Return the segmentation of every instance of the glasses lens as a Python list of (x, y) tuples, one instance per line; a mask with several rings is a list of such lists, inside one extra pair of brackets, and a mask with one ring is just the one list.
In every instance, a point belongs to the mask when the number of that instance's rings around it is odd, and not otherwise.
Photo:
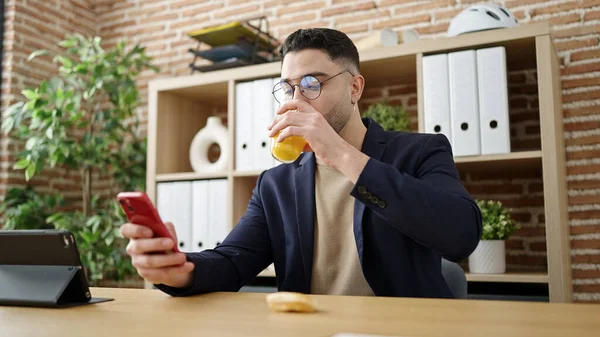
[(311, 76), (307, 76), (303, 77), (300, 83), (302, 93), (306, 98), (311, 99), (315, 99), (319, 96), (321, 88), (319, 81), (315, 77)]
[(277, 84), (276, 84), (273, 90), (273, 93), (274, 97), (278, 103), (282, 103), (286, 100), (294, 98), (293, 97), (293, 88), (287, 83), (283, 81)]

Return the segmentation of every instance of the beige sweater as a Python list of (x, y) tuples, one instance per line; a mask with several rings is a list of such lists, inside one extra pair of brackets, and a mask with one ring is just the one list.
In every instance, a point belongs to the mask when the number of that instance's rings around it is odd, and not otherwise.
[(373, 292), (365, 279), (361, 268), (353, 230), (353, 221), (354, 199), (350, 194), (353, 187), (353, 183), (339, 171), (324, 164), (318, 157), (315, 173), (315, 190), (316, 212), (314, 239), (314, 251), (311, 290), (312, 294), (346, 295), (373, 296)]

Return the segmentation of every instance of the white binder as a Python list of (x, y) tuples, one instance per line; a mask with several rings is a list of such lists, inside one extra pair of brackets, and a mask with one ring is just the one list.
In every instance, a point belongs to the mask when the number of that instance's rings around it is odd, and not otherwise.
[(227, 188), (228, 187), (226, 179), (215, 179), (208, 181), (209, 209), (209, 244), (208, 248), (211, 249), (219, 245), (229, 233), (229, 227), (227, 223), (228, 216), (227, 211), (228, 207)]
[(498, 154), (511, 152), (510, 139), (509, 109), (508, 98), (506, 56), (505, 47), (495, 47), (477, 50), (477, 64), (478, 86), (480, 119), (481, 141), (481, 154)]
[(253, 81), (253, 109), (252, 107), (253, 116), (252, 120), (253, 126), (253, 135), (252, 146), (254, 150), (253, 157), (253, 170), (261, 171), (272, 167), (273, 162), (270, 150), (270, 139), (268, 136), (267, 126), (271, 123), (274, 117), (274, 108), (272, 92), (273, 82), (272, 78), (268, 78)]
[(476, 54), (475, 50), (464, 50), (466, 51), (453, 52), (448, 54), (450, 93), (451, 128), (453, 152), (455, 156), (481, 155), (479, 112), (478, 106), (479, 104), (477, 84), (477, 75)]
[(192, 181), (192, 249), (195, 251), (199, 251), (207, 249), (209, 245), (209, 205), (208, 184), (207, 180)]
[(437, 133), (444, 134), (452, 145), (450, 110), (449, 86), (448, 71), (448, 54), (437, 54), (423, 57), (422, 70), (423, 70), (424, 128), (424, 133)]
[[(273, 103), (273, 119), (274, 119), (278, 110), (280, 106), (280, 102), (279, 104), (274, 98), (272, 94), (272, 89), (271, 91), (271, 100)], [(282, 164), (278, 161), (270, 154), (270, 156), (272, 163), (272, 167), (274, 167), (279, 165)], [(281, 77), (275, 77), (277, 78), (273, 78), (272, 88), (281, 81)], [(268, 141), (271, 142), (271, 139)], [(269, 144), (269, 149), (270, 147), (270, 143)]]
[(191, 182), (162, 182), (157, 184), (157, 209), (163, 221), (173, 223), (177, 234), (179, 251), (188, 252), (192, 251), (191, 236), (192, 238), (191, 227)]
[(248, 82), (236, 83), (235, 104), (235, 171), (249, 171), (253, 169), (254, 164), (253, 153), (254, 151), (252, 142), (253, 140), (253, 109), (253, 82)]

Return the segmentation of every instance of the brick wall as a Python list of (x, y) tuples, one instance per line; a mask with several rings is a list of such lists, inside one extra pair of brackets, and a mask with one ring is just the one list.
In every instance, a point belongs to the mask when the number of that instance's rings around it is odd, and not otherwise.
[[(142, 100), (141, 115), (146, 116), (147, 83), (151, 78), (189, 74), (187, 65), (191, 60), (187, 50), (196, 46), (186, 35), (188, 31), (260, 14), (267, 15), (274, 35), (282, 40), (295, 29), (306, 27), (327, 27), (340, 29), (356, 40), (374, 30), (386, 27), (396, 29), (415, 28), (426, 39), (443, 37), (451, 19), (469, 4), (480, 2), (468, 0), (386, 0), (368, 1), (346, 0), (279, 0), (257, 1), (230, 0), (220, 1), (178, 0), (160, 0), (18, 1), (21, 6), (9, 0), (9, 8), (19, 10), (11, 18), (29, 18), (40, 24), (45, 18), (34, 19), (36, 15), (66, 16), (91, 8), (81, 5), (92, 3), (96, 28), (108, 47), (121, 38), (145, 44), (161, 70), (159, 74), (143, 74), (139, 81)], [(522, 23), (550, 20), (554, 39), (562, 64), (563, 105), (568, 164), (568, 178), (574, 297), (578, 301), (600, 301), (600, 177), (598, 173), (600, 166), (600, 47), (598, 37), (600, 30), (600, 0), (504, 0), (499, 2), (508, 6)], [(539, 173), (525, 172), (506, 176), (464, 175), (467, 188), (477, 197), (492, 197), (504, 200), (516, 210), (516, 217), (524, 228), (509, 241), (509, 268), (545, 268), (543, 217), (541, 200), (542, 186)], [(521, 149), (535, 147), (539, 142), (539, 126), (535, 122), (538, 104), (535, 92), (535, 71), (511, 73), (511, 120), (518, 123), (511, 129), (512, 145)], [(404, 86), (374, 89), (365, 93), (364, 103), (387, 95), (394, 101), (403, 103), (414, 115), (416, 101), (414, 82)], [(15, 93), (23, 83), (28, 70), (7, 61), (3, 62), (5, 69), (16, 68), (16, 76), (4, 75), (2, 90)], [(28, 4), (54, 3), (57, 14), (46, 11), (27, 11)], [(36, 41), (31, 27), (22, 39)], [(0, 148), (6, 168), (7, 151)], [(489, 194), (489, 187), (498, 187), (493, 194)], [(51, 33), (45, 40), (54, 41)]]
[[(92, 0), (7, 0), (6, 7), (4, 30), (4, 48), (2, 80), (2, 98), (1, 102), (2, 110), (14, 102), (24, 88), (38, 85), (42, 80), (57, 74), (57, 67), (49, 56), (41, 57), (27, 63), (27, 58), (31, 52), (40, 49), (46, 49), (52, 53), (58, 52), (57, 43), (64, 38), (66, 33), (77, 32), (87, 35), (95, 35), (97, 31), (96, 17)], [(80, 200), (79, 188), (80, 180), (79, 172), (69, 172), (59, 169), (46, 171), (43, 175), (35, 177), (31, 182), (38, 191), (45, 192), (52, 190), (63, 191), (67, 201)], [(6, 135), (0, 135), (0, 200), (2, 200), (7, 189), (14, 186), (20, 186), (24, 184), (23, 171), (12, 171), (18, 150), (22, 145), (8, 140)]]

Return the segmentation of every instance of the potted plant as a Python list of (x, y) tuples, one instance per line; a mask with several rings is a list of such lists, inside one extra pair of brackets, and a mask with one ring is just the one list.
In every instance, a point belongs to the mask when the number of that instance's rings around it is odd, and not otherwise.
[[(146, 69), (156, 70), (144, 48), (137, 45), (130, 49), (121, 41), (111, 50), (103, 50), (99, 37), (88, 38), (75, 33), (59, 43), (64, 52), (53, 57), (53, 61), (58, 64), (58, 76), (42, 81), (39, 86), (22, 91), (23, 97), (4, 111), (1, 129), (19, 144), (25, 144), (13, 169), (23, 170), (26, 181), (48, 168), (59, 168), (64, 172), (79, 172), (80, 198), (64, 197), (55, 189), (50, 190), (51, 197), (36, 197), (30, 188), (13, 191), (3, 212), (5, 217), (10, 216), (13, 228), (49, 227), (69, 230), (74, 234), (89, 281), (93, 286), (102, 280), (123, 280), (136, 274), (125, 254), (125, 241), (119, 233), (119, 227), (126, 219), (115, 198), (120, 190), (145, 190), (146, 141), (140, 131), (137, 113), (138, 93), (135, 77)], [(41, 49), (31, 54), (28, 60), (49, 54)], [(110, 187), (99, 190), (95, 184), (101, 181)], [(37, 224), (27, 223), (34, 218)]]
[(516, 231), (520, 227), (511, 218), (509, 210), (505, 208), (500, 201), (488, 200), (476, 200), (477, 204), (481, 211), (482, 217), (482, 232), (481, 239), (476, 249), (469, 257), (469, 271), (472, 273), (487, 273), (492, 274), (503, 273), (506, 271), (505, 254), (505, 240)]
[(410, 131), (411, 123), (410, 116), (403, 106), (399, 105), (390, 105), (387, 101), (383, 100), (380, 102), (370, 105), (366, 111), (361, 115), (364, 117), (369, 117), (382, 126), (385, 131)]

